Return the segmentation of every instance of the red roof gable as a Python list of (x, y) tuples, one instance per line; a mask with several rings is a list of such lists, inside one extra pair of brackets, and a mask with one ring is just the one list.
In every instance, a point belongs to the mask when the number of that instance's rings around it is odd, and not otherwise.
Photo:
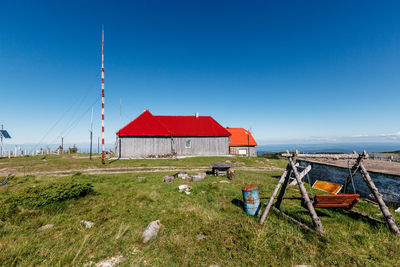
[(217, 136), (230, 136), (230, 133), (211, 117), (209, 116), (154, 116), (147, 110), (138, 117), (116, 133), (119, 136), (195, 136), (202, 137)]
[(243, 128), (225, 128), (231, 133), (230, 140), (231, 138), (230, 146), (257, 146), (257, 144), (253, 137), (252, 137), (251, 133)]

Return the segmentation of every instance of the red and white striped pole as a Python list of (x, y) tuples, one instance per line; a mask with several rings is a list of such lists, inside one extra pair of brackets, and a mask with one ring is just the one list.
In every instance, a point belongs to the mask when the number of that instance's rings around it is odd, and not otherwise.
[(102, 59), (101, 78), (101, 82), (102, 100), (102, 164), (105, 164), (105, 151), (104, 146), (105, 146), (104, 127), (104, 27), (103, 25), (102, 32)]

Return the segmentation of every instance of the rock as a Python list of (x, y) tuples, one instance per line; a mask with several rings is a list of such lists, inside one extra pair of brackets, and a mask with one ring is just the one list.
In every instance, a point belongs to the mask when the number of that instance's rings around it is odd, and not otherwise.
[(185, 178), (185, 181), (187, 182), (191, 182), (194, 180), (192, 178), (188, 176), (188, 177)]
[(157, 235), (161, 226), (161, 224), (159, 220), (157, 220), (149, 223), (142, 235), (142, 242), (145, 243), (155, 238)]
[(206, 236), (203, 234), (198, 234), (197, 237), (198, 241), (199, 241), (203, 240)]
[(89, 229), (93, 227), (92, 226), (95, 224), (93, 222), (89, 221), (81, 220), (80, 222), (85, 225), (85, 227)]
[(226, 184), (230, 183), (230, 182), (226, 180), (222, 180), (218, 182), (221, 183), (228, 183)]
[(192, 187), (188, 185), (179, 185), (179, 192), (185, 192), (188, 196), (190, 193), (190, 189), (191, 191)]
[(39, 227), (41, 228), (37, 229), (41, 231), (49, 229), (55, 226), (52, 224), (47, 224), (46, 225)]
[(233, 161), (233, 164), (242, 165), (246, 165), (246, 163), (239, 161)]
[(179, 172), (175, 174), (174, 173), (174, 177), (175, 177), (179, 178), (184, 179), (189, 176), (187, 172)]
[(225, 162), (230, 164), (231, 163), (233, 162), (229, 160), (226, 160)]
[(175, 182), (174, 181), (174, 176), (170, 176), (166, 175), (165, 177), (164, 175), (163, 181), (167, 183)]
[(395, 211), (396, 213), (400, 213), (400, 207), (398, 207)]
[(192, 181), (197, 182), (201, 181), (201, 180), (205, 179), (206, 175), (206, 173), (197, 173), (197, 174), (192, 176)]
[(111, 267), (126, 260), (128, 258), (121, 256), (117, 256), (99, 262), (94, 265), (97, 267)]

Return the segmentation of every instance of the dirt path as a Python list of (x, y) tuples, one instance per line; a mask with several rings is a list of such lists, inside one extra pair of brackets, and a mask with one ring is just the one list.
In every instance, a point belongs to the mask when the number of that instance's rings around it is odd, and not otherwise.
[[(182, 171), (191, 172), (204, 172), (211, 169), (207, 166), (191, 167), (169, 166), (151, 166), (149, 167), (130, 167), (108, 168), (98, 168), (76, 169), (70, 169), (50, 171), (42, 171), (26, 172), (26, 173), (17, 170), (13, 172), (16, 176), (30, 175), (41, 176), (67, 176), (79, 172), (87, 174), (110, 174), (133, 173), (138, 173), (161, 172), (178, 172)], [(276, 167), (250, 167), (242, 166), (240, 167), (235, 167), (234, 170), (257, 171), (274, 171), (272, 170), (280, 171), (284, 169)], [(8, 173), (6, 169), (0, 169), (0, 176), (6, 176)]]

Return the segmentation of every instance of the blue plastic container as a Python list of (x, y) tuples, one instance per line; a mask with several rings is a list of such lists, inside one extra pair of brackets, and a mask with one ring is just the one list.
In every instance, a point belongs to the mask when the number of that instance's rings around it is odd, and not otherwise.
[(247, 185), (242, 188), (244, 207), (245, 212), (250, 215), (258, 215), (260, 212), (260, 207), (261, 207), (260, 203), (260, 199), (258, 193), (258, 187), (253, 185)]

